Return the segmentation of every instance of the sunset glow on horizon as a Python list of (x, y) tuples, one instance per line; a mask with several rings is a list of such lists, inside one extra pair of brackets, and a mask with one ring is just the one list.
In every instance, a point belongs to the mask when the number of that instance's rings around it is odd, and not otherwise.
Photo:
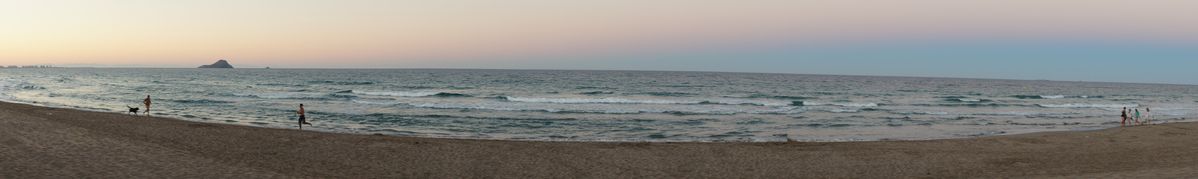
[[(931, 59), (945, 56), (933, 50), (912, 50), (910, 46), (924, 46), (929, 49), (977, 47), (973, 49), (956, 49), (952, 58), (968, 58), (978, 56), (960, 51), (1002, 51), (1041, 50), (1030, 55), (1006, 54), (1010, 59), (984, 58), (978, 64), (1007, 59), (1015, 63), (1070, 63), (1122, 61), (1188, 65), (1194, 64), (1198, 39), (1198, 1), (1056, 0), (965, 1), (947, 0), (875, 1), (856, 0), (732, 1), (703, 2), (676, 0), (555, 1), (547, 0), (487, 1), (467, 0), (429, 1), (98, 1), (0, 1), (0, 65), (25, 65), (29, 64), (166, 67), (189, 67), (227, 58), (236, 65), (306, 68), (497, 68), (687, 70), (890, 75), (958, 76), (1008, 78), (1042, 78), (1086, 81), (1090, 73), (1076, 77), (1033, 72), (969, 74), (946, 72), (929, 73), (919, 68), (909, 70), (806, 67), (800, 63), (833, 66), (884, 61), (909, 62), (919, 66), (971, 59)], [(1098, 60), (1076, 51), (1099, 51)], [(1105, 59), (1112, 56), (1143, 57), (1135, 59)], [(1198, 83), (1192, 80), (1167, 80), (1176, 83)]]

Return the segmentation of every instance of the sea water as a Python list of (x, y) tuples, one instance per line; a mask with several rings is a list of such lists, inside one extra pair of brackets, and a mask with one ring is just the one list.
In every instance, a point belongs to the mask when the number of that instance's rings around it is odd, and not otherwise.
[(151, 115), (194, 121), (296, 129), (298, 104), (305, 104), (312, 131), (450, 138), (518, 140), (613, 141), (847, 141), (942, 139), (1049, 131), (1088, 130), (1118, 126), (1121, 108), (1151, 108), (1157, 122), (1190, 121), (1198, 110), (1198, 86), (1182, 85), (936, 78), (700, 72), (518, 70), (383, 69), (373, 70), (331, 69), (113, 69), (59, 68), (51, 69), (0, 69), (0, 100), (49, 106), (99, 111), (124, 112), (127, 106), (144, 108), (140, 101), (148, 94), (154, 99)]

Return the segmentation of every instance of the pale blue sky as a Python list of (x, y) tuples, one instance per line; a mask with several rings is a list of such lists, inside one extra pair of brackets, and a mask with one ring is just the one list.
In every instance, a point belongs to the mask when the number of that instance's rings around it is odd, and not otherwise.
[(876, 1), (864, 0), (760, 0), (726, 1), (661, 0), (449, 0), (437, 1), (395, 0), (315, 1), (273, 0), (135, 0), (115, 2), (84, 0), (42, 0), (34, 1), (0, 1), (0, 64), (22, 65), (31, 64), (143, 67), (193, 67), (224, 58), (241, 67), (312, 68), (465, 68), (663, 70), (716, 71), (1031, 79), (1198, 84), (1198, 28), (1198, 1), (1158, 0), (917, 0)]
[(611, 55), (558, 56), (529, 62), (494, 64), (452, 64), (456, 66), (475, 68), (583, 69), (717, 71), (857, 75), (949, 77), (1075, 81), (1193, 84), (1198, 84), (1198, 46), (1182, 43), (1151, 43), (1147, 42), (1071, 39), (1067, 40), (1037, 39), (951, 39), (947, 40), (915, 39), (906, 41), (824, 45), (818, 44), (792, 45), (776, 45), (772, 47), (732, 48), (719, 47), (674, 51)]

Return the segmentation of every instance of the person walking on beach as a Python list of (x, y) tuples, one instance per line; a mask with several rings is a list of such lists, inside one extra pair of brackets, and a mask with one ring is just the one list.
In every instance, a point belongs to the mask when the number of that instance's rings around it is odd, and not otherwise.
[(152, 103), (150, 95), (147, 95), (147, 96), (143, 101), (144, 104), (146, 109), (144, 114), (148, 116), (150, 112), (150, 108)]
[(299, 109), (297, 112), (299, 116), (299, 129), (303, 130), (302, 129), (302, 126), (306, 124), (311, 126), (313, 124), (306, 122), (305, 110), (303, 104), (300, 104)]
[(1128, 116), (1127, 108), (1125, 106), (1122, 111), (1121, 109), (1121, 126), (1126, 126), (1126, 123)]

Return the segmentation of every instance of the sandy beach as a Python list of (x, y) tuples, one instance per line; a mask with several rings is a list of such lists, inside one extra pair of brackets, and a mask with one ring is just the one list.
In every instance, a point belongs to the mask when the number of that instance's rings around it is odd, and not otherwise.
[(949, 140), (822, 143), (808, 142), (771, 143), (621, 143), (464, 140), (342, 134), (193, 122), (174, 119), (60, 109), (0, 102), (0, 178), (266, 178), (652, 178), (882, 178), (1039, 177), (1169, 177), (1198, 176), (1198, 123), (1179, 123), (1078, 132), (1054, 132)]

